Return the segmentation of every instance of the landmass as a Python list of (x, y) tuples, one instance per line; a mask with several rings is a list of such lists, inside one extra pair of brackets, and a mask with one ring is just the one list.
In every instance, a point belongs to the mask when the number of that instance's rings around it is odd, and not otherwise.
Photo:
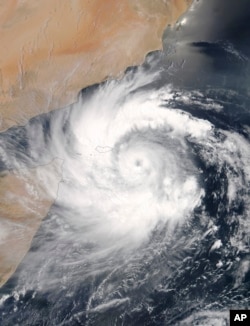
[(76, 100), (78, 92), (86, 86), (103, 81), (108, 77), (117, 76), (123, 72), (126, 67), (141, 63), (148, 52), (162, 48), (162, 34), (167, 25), (174, 23), (179, 16), (186, 10), (191, 0), (103, 0), (81, 1), (54, 0), (32, 1), (2, 0), (0, 8), (0, 20), (1, 24), (0, 33), (1, 52), (0, 57), (0, 132), (14, 125), (25, 124), (31, 117), (66, 105)]
[(40, 225), (41, 221), (47, 214), (57, 195), (58, 187), (61, 179), (62, 159), (56, 159), (46, 165), (31, 169), (24, 169), (17, 171), (7, 172), (0, 174), (0, 266), (0, 287), (10, 277), (28, 250), (30, 246), (33, 237)]

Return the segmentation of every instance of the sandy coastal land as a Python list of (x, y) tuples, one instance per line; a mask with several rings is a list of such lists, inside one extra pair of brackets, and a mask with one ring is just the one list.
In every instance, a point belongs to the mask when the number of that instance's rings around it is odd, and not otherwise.
[[(121, 75), (126, 67), (141, 63), (148, 52), (162, 48), (161, 37), (166, 26), (175, 22), (190, 4), (192, 0), (105, 0), (82, 1), (52, 0), (34, 1), (0, 0), (0, 41), (1, 45), (0, 62), (0, 132), (14, 125), (23, 125), (32, 117), (45, 112), (62, 107), (75, 101), (79, 90), (89, 85), (103, 81), (108, 77)], [(4, 284), (14, 271), (29, 248), (31, 241), (39, 226), (42, 219), (47, 213), (57, 194), (57, 187), (51, 189), (49, 195), (46, 191), (49, 181), (46, 177), (46, 169), (50, 169), (59, 184), (61, 177), (61, 160), (56, 160), (45, 166), (30, 170), (5, 171), (0, 176), (0, 285)]]
[(164, 28), (175, 21), (186, 9), (190, 1), (182, 0), (122, 0), (64, 1), (58, 0), (28, 1), (2, 0), (0, 8), (0, 20), (1, 24), (0, 33), (1, 52), (0, 57), (0, 109), (1, 115), (0, 130), (6, 129), (13, 125), (25, 124), (30, 117), (68, 104), (75, 100), (80, 89), (103, 80), (109, 76), (117, 76), (127, 67), (131, 65), (140, 64), (147, 52), (162, 48), (161, 39)]

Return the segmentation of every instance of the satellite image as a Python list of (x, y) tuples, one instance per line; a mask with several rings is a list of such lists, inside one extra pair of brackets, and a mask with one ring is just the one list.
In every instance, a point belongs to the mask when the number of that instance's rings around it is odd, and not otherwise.
[(68, 0), (54, 1), (2, 0), (0, 4), (0, 180), (0, 326), (230, 326), (230, 310), (248, 310), (250, 305), (250, 27), (250, 0)]

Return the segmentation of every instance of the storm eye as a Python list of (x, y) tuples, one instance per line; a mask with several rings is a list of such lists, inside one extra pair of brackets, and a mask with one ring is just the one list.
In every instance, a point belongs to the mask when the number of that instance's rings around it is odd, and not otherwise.
[(143, 164), (142, 160), (138, 159), (135, 161), (135, 166), (137, 167), (141, 167)]

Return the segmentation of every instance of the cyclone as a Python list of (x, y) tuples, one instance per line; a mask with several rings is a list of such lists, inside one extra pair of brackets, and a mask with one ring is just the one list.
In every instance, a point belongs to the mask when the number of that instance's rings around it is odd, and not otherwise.
[[(71, 119), (74, 141), (73, 146), (79, 157), (74, 162), (67, 157), (64, 165), (66, 178), (70, 174), (71, 182), (75, 184), (75, 191), (72, 198), (68, 196), (69, 190), (66, 184), (61, 186), (58, 198), (65, 203), (69, 200), (68, 206), (73, 204), (80, 209), (80, 217), (74, 221), (77, 223), (90, 223), (93, 218), (96, 222), (92, 229), (105, 243), (106, 239), (119, 239), (119, 246), (127, 247), (123, 241), (140, 245), (140, 242), (146, 240), (158, 223), (176, 225), (189, 217), (195, 207), (200, 205), (204, 190), (200, 181), (200, 173), (195, 164), (188, 138), (204, 140), (206, 136), (213, 127), (205, 121), (195, 119), (181, 111), (161, 107), (164, 100), (164, 94), (152, 93), (150, 99), (144, 92), (132, 96), (124, 102), (120, 94), (132, 86), (125, 80), (120, 84), (108, 83), (100, 93), (90, 98), (84, 103), (76, 104), (77, 108)], [(139, 76), (141, 83), (145, 82), (143, 76)], [(110, 98), (108, 105), (104, 99)], [(80, 107), (82, 113), (76, 112)], [(179, 127), (185, 125), (184, 129)], [(93, 213), (84, 213), (89, 211)]]
[[(220, 118), (225, 109), (225, 103), (198, 91), (186, 91), (171, 84), (156, 87), (154, 83), (162, 72), (152, 73), (141, 67), (135, 72), (128, 72), (120, 80), (111, 80), (83, 91), (76, 103), (59, 111), (33, 119), (21, 130), (27, 144), (25, 151), (17, 155), (18, 149), (13, 150), (13, 137), (2, 138), (1, 148), (6, 166), (19, 168), (44, 164), (57, 157), (62, 160), (62, 175), (55, 202), (34, 239), (30, 250), (17, 272), (12, 293), (2, 289), (1, 309), (9, 311), (10, 321), (25, 320), (28, 310), (32, 309), (35, 322), (42, 322), (45, 317), (38, 309), (43, 309), (42, 297), (48, 295), (46, 306), (55, 301), (51, 319), (59, 325), (74, 325), (78, 322), (87, 325), (102, 325), (103, 320), (110, 325), (123, 321), (125, 325), (143, 325), (145, 315), (152, 321), (151, 325), (174, 325), (181, 316), (190, 322), (188, 301), (192, 303), (191, 308), (195, 309), (195, 300), (199, 297), (201, 309), (217, 311), (218, 307), (214, 300), (214, 295), (220, 296), (222, 312), (215, 314), (222, 318), (223, 308), (234, 304), (235, 289), (244, 287), (244, 280), (249, 268), (247, 261), (247, 234), (249, 230), (249, 212), (250, 150), (246, 127), (240, 132), (235, 127), (221, 123)], [(228, 297), (224, 292), (222, 285), (226, 278), (231, 278)], [(55, 180), (48, 170), (47, 192)], [(196, 287), (197, 282), (207, 296), (201, 296)], [(22, 311), (17, 319), (11, 319), (17, 309)], [(160, 307), (155, 304), (160, 301), (165, 302)], [(68, 315), (61, 317), (66, 308)], [(186, 312), (183, 316), (183, 305)]]

